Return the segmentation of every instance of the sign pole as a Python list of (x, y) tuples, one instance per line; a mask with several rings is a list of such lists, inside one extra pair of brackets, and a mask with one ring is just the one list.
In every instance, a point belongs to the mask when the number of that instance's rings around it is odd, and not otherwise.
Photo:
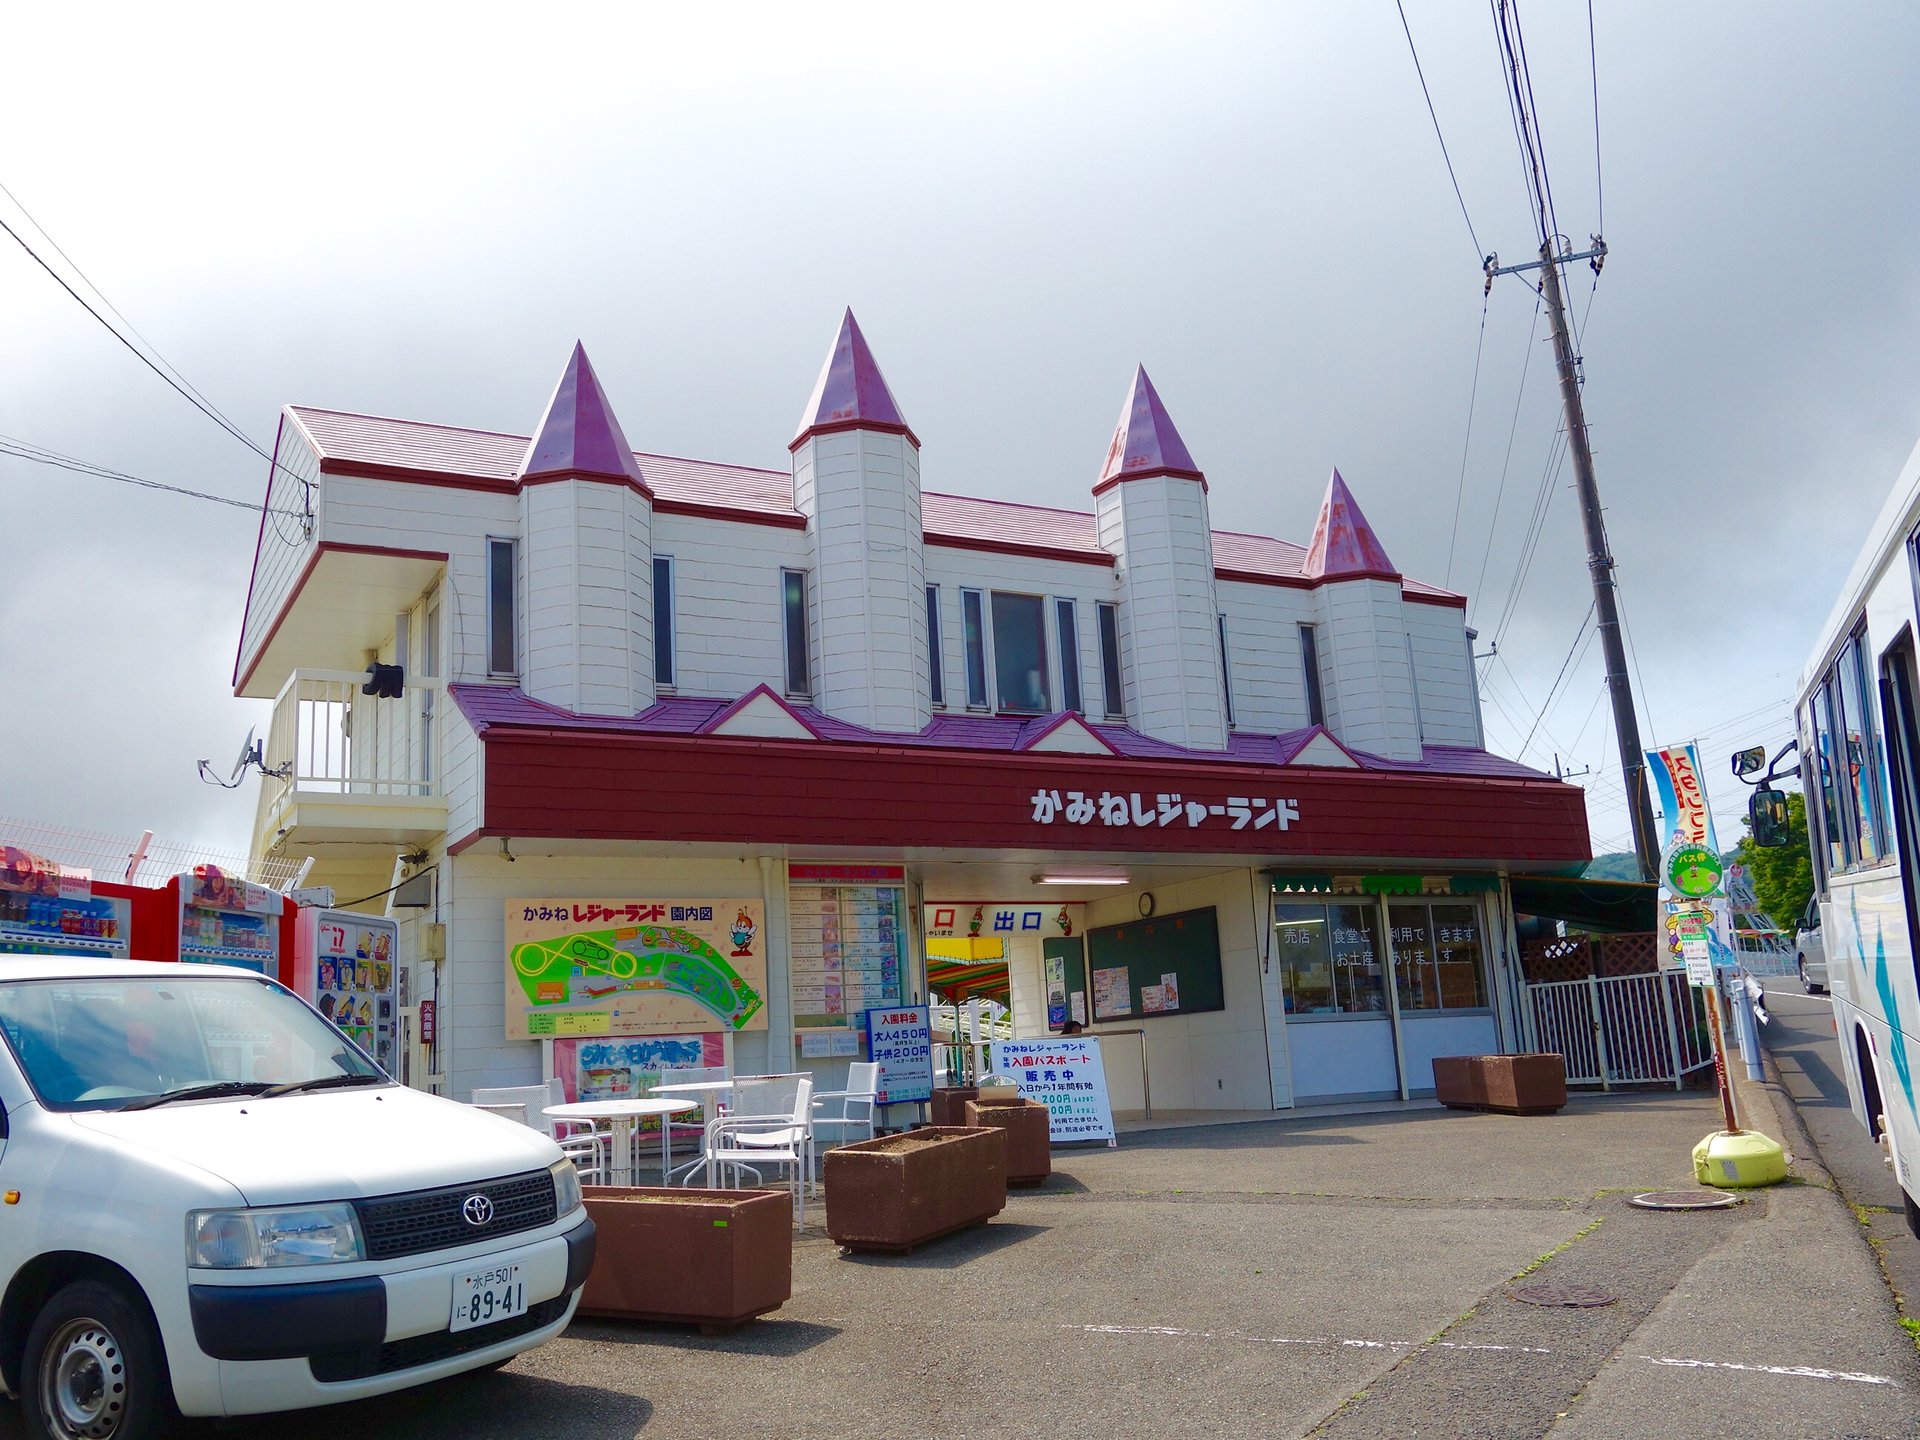
[(1717, 983), (1703, 992), (1708, 1012), (1710, 1033), (1714, 1051), (1715, 1075), (1725, 1121), (1725, 1130), (1730, 1134), (1739, 1134), (1743, 1132), (1738, 1120), (1727, 1061), (1726, 1047), (1720, 1015), (1720, 991)]

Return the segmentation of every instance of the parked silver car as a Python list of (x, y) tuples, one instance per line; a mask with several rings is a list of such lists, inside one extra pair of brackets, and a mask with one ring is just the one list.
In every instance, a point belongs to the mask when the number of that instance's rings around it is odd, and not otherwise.
[(1821, 924), (1819, 900), (1817, 895), (1810, 899), (1796, 926), (1796, 971), (1807, 994), (1826, 993), (1828, 989), (1827, 963)]

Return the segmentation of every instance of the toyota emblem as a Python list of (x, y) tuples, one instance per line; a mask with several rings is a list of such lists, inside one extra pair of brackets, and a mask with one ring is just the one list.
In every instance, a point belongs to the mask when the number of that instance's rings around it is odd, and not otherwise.
[(494, 1204), (485, 1193), (476, 1193), (464, 1199), (461, 1209), (463, 1217), (470, 1226), (481, 1227), (490, 1223), (494, 1216)]

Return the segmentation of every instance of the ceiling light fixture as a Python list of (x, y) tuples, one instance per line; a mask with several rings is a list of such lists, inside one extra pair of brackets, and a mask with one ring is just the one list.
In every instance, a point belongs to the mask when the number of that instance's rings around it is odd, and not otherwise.
[(1032, 876), (1032, 883), (1046, 885), (1081, 885), (1104, 886), (1125, 885), (1130, 883), (1130, 877), (1122, 872), (1100, 872), (1082, 873), (1046, 872)]

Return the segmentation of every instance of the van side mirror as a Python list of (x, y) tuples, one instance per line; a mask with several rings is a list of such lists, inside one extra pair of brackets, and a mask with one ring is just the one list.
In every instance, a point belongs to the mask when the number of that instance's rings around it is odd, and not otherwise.
[(1743, 778), (1765, 768), (1766, 762), (1765, 746), (1757, 746), (1736, 752), (1731, 757), (1734, 776)]
[(1750, 797), (1748, 815), (1750, 828), (1754, 844), (1761, 848), (1778, 848), (1786, 845), (1789, 839), (1787, 795), (1778, 789), (1764, 787), (1755, 790)]

